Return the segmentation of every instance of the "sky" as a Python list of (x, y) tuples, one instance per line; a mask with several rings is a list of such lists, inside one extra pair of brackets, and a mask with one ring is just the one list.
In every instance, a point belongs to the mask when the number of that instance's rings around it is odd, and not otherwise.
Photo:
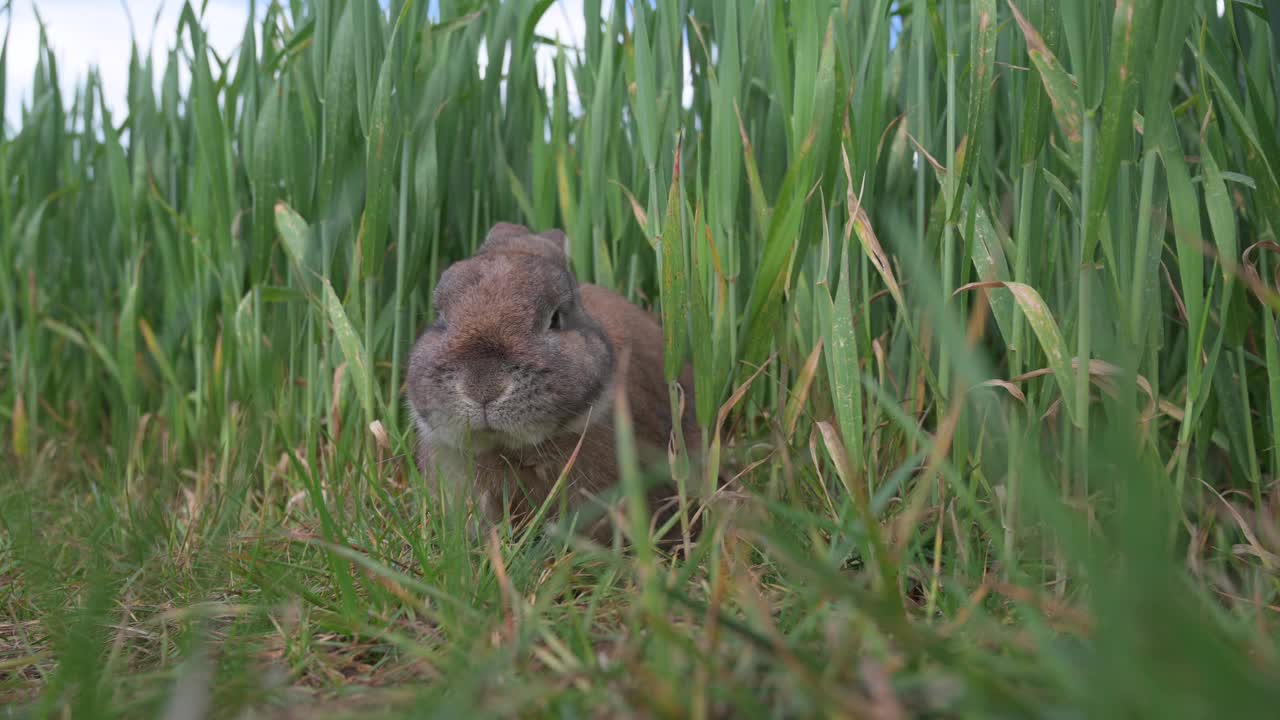
[[(183, 0), (13, 0), (9, 18), (1, 10), (6, 0), (0, 0), (0, 38), (6, 26), (10, 29), (4, 118), (11, 127), (18, 123), (21, 105), (30, 103), (39, 43), (38, 13), (43, 20), (58, 64), (60, 80), (68, 102), (76, 86), (82, 85), (91, 67), (97, 67), (107, 104), (115, 115), (124, 106), (127, 89), (131, 30), (130, 15), (142, 48), (151, 47), (157, 68), (164, 68), (164, 59), (172, 45)], [(211, 47), (224, 58), (239, 46), (249, 15), (249, 0), (208, 0), (203, 22)], [(584, 35), (582, 0), (558, 0), (543, 16), (536, 31), (571, 46), (580, 46)], [(554, 50), (542, 47), (538, 64), (541, 71), (550, 74)], [(260, 15), (267, 2), (258, 2)]]
[[(9, 28), (7, 84), (3, 118), (11, 127), (17, 124), (22, 103), (30, 103), (32, 79), (37, 58), (39, 35), (36, 8), (44, 21), (58, 62), (63, 89), (68, 101), (75, 87), (82, 85), (91, 67), (96, 66), (102, 81), (104, 94), (113, 113), (117, 115), (126, 97), (131, 20), (143, 47), (151, 47), (158, 69), (164, 66), (163, 58), (170, 48), (183, 0), (11, 0), (12, 7), (7, 18), (2, 8), (10, 0), (0, 0), (0, 31)], [(211, 45), (221, 57), (235, 51), (249, 16), (249, 0), (208, 0), (203, 23)], [(557, 0), (541, 20), (536, 30), (545, 37), (558, 38), (567, 45), (580, 47), (584, 36), (582, 0)], [(541, 46), (537, 64), (544, 77), (551, 75), (554, 49)], [(1224, 13), (1224, 0), (1216, 0), (1217, 15)], [(429, 0), (433, 13), (437, 2)], [(259, 2), (259, 13), (267, 2)], [(484, 65), (483, 53), (478, 62)]]
[[(124, 105), (127, 90), (131, 27), (135, 30), (142, 48), (150, 48), (159, 73), (172, 46), (183, 0), (13, 0), (7, 17), (2, 8), (11, 0), (0, 0), (0, 32), (9, 29), (7, 81), (3, 118), (11, 128), (17, 125), (22, 105), (30, 103), (39, 42), (37, 11), (43, 20), (58, 63), (61, 85), (68, 104), (76, 87), (82, 86), (91, 67), (97, 67), (108, 106), (117, 118)], [(250, 14), (249, 0), (208, 0), (203, 22), (210, 44), (218, 55), (226, 58), (237, 49)], [(584, 34), (583, 0), (557, 0), (542, 17), (536, 29), (540, 35), (559, 40), (571, 47), (582, 47)], [(545, 82), (551, 78), (555, 49), (544, 44), (537, 49), (537, 67)], [(691, 101), (688, 49), (685, 45), (685, 105)], [(483, 48), (477, 60), (483, 71), (488, 58)], [(429, 14), (435, 15), (438, 2), (429, 0)], [(576, 91), (570, 86), (570, 103), (576, 105)], [(268, 0), (258, 1), (258, 11), (261, 16)], [(899, 28), (896, 19), (891, 33), (895, 35)], [(185, 67), (179, 74), (185, 84)], [(389, 0), (379, 0), (385, 7)]]
[[(30, 103), (32, 83), (39, 45), (39, 28), (36, 11), (44, 21), (48, 37), (58, 63), (60, 82), (68, 101), (75, 86), (82, 85), (91, 67), (97, 66), (108, 105), (114, 111), (123, 106), (127, 88), (130, 45), (130, 15), (143, 49), (151, 45), (152, 28), (155, 24), (153, 53), (159, 67), (171, 46), (182, 2), (178, 0), (13, 0), (10, 18), (0, 16), (0, 29), (7, 23), (9, 32), (5, 118), (12, 126), (20, 115), (19, 106)], [(248, 3), (244, 0), (209, 0), (204, 23), (211, 44), (220, 55), (230, 51), (239, 44), (248, 16)]]

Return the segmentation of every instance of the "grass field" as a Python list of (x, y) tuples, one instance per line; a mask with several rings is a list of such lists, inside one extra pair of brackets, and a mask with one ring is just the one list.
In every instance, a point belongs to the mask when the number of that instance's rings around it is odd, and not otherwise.
[[(1280, 347), (1280, 4), (1272, 0), (759, 0), (585, 1), (585, 44), (560, 48), (533, 30), (551, 2), (277, 0), (257, 3), (238, 54), (222, 58), (206, 50), (197, 2), (154, 35), (167, 56), (134, 51), (127, 104), (110, 111), (93, 76), (71, 93), (50, 52), (42, 53), (30, 102), (0, 139), (0, 717), (809, 717), (1264, 718), (1280, 709)], [(402, 395), (408, 346), (430, 318), (433, 279), (501, 220), (568, 231), (576, 272), (657, 311), (666, 325), (668, 373), (692, 362), (708, 458), (734, 480), (712, 497), (677, 452), (672, 467), (709, 526), (702, 541), (666, 554), (641, 533), (647, 510), (627, 507), (627, 548), (567, 539), (554, 525), (469, 539), (460, 508), (442, 508), (408, 461), (414, 442)]]

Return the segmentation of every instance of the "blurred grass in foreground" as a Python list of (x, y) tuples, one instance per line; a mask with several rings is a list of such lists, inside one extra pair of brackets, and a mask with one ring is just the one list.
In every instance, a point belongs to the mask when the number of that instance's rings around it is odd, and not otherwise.
[[(69, 94), (44, 36), (32, 101), (0, 135), (0, 394), (5, 475), (0, 484), (0, 694), (5, 716), (170, 717), (269, 715), (296, 704), (312, 713), (489, 716), (1266, 717), (1280, 707), (1280, 353), (1276, 326), (1280, 213), (1280, 8), (1273, 2), (1194, 0), (681, 1), (585, 3), (585, 46), (559, 47), (533, 31), (551, 2), (288, 2), (256, 3), (239, 53), (221, 58), (206, 49), (197, 6), (186, 5), (162, 64), (134, 49), (127, 106), (110, 113), (94, 76)], [(400, 397), (407, 346), (430, 315), (430, 287), (441, 266), (470, 252), (498, 219), (568, 230), (577, 272), (656, 309), (667, 323), (669, 372), (692, 361), (709, 453), (732, 472), (736, 511), (711, 502), (709, 539), (670, 558), (589, 546), (548, 531), (468, 541), (459, 514), (442, 512), (406, 461), (412, 444)], [(554, 73), (542, 80), (536, 53), (551, 46)], [(706, 483), (684, 477), (696, 511)]]

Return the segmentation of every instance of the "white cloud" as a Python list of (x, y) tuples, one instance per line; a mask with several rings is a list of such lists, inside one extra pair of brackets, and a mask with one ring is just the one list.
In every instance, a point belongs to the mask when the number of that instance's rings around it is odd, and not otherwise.
[[(120, 112), (126, 101), (131, 44), (130, 15), (143, 53), (150, 45), (158, 76), (163, 70), (165, 57), (176, 41), (176, 31), (182, 0), (14, 0), (11, 16), (6, 20), (10, 29), (5, 106), (5, 120), (15, 126), (20, 116), (20, 107), (31, 103), (32, 84), (39, 51), (39, 27), (35, 10), (45, 23), (48, 40), (58, 64), (59, 80), (64, 98), (69, 104), (77, 87), (82, 86), (92, 66), (97, 68), (107, 103), (114, 113)], [(202, 20), (210, 45), (222, 58), (234, 52), (242, 39), (249, 12), (247, 0), (210, 0)]]

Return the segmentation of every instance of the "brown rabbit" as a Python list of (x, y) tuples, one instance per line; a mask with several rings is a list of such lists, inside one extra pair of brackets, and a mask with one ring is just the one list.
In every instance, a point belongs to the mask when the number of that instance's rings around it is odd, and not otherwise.
[[(605, 288), (577, 282), (570, 269), (561, 231), (536, 233), (520, 225), (501, 223), (493, 227), (475, 256), (448, 267), (435, 286), (436, 324), (426, 329), (412, 348), (407, 371), (407, 401), (418, 431), (418, 467), (434, 488), (438, 476), (448, 481), (445, 488), (471, 496), (488, 521), (499, 521), (508, 509), (514, 518), (528, 517), (543, 504), (577, 445), (583, 442), (562, 494), (577, 508), (585, 497), (611, 495), (619, 476), (615, 450), (614, 403), (618, 382), (623, 382), (642, 466), (662, 470), (672, 429), (669, 394), (663, 371), (662, 325), (650, 314)], [(681, 423), (686, 447), (694, 454), (701, 446), (693, 412), (693, 381), (687, 366), (679, 381), (686, 401)], [(652, 491), (649, 502), (673, 507), (674, 483)], [(587, 532), (605, 542), (612, 531), (605, 515)], [(599, 506), (582, 514), (599, 517)]]

